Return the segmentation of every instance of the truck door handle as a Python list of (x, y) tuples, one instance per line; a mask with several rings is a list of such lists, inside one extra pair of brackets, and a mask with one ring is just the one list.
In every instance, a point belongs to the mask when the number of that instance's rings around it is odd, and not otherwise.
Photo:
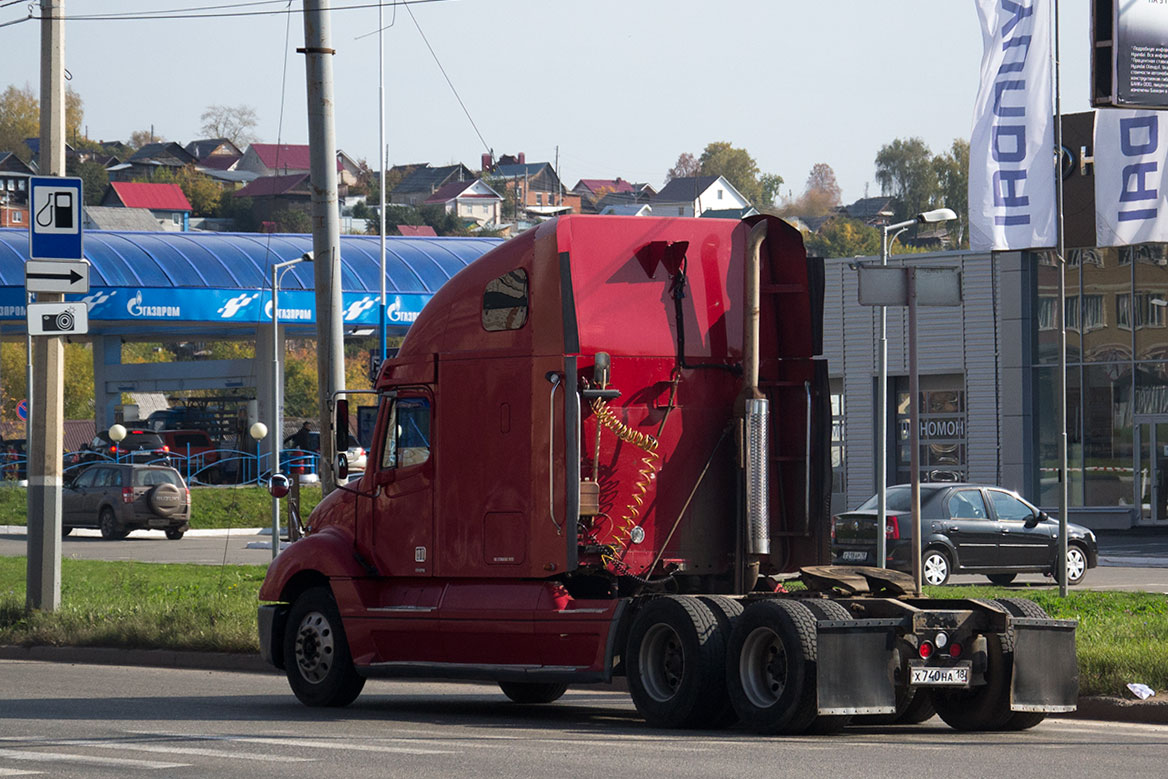
[(956, 532), (960, 531), (960, 526), (956, 525), (950, 525), (946, 527), (946, 530), (950, 532)]

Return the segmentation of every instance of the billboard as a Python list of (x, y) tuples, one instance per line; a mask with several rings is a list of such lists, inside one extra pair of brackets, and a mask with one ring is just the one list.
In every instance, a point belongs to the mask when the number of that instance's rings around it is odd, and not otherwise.
[(1093, 41), (1092, 64), (1092, 103), (1097, 106), (1139, 108), (1168, 108), (1168, 4), (1157, 0), (1096, 0), (1092, 5), (1092, 31)]

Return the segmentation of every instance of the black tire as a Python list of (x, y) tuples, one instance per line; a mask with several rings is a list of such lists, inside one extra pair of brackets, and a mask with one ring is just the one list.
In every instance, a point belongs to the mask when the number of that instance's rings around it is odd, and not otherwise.
[(926, 549), (922, 556), (921, 569), (922, 583), (932, 586), (941, 586), (947, 583), (952, 572), (952, 562), (949, 556), (944, 550), (937, 548)]
[(712, 725), (720, 711), (709, 703), (725, 696), (725, 638), (709, 608), (696, 598), (683, 596), (666, 596), (652, 599), (634, 619), (629, 634), (625, 658), (629, 690), (637, 710), (651, 726), (670, 728), (698, 728)]
[(997, 574), (988, 574), (987, 577), (992, 584), (999, 586), (1006, 586), (1012, 583), (1015, 579), (1017, 575), (1016, 573), (1001, 573)]
[(184, 535), (185, 531), (178, 529), (167, 529), (165, 532), (166, 538), (170, 540), (180, 540)]
[[(834, 621), (844, 621), (853, 619), (852, 614), (840, 603), (829, 600), (810, 599), (803, 602), (819, 620)], [(853, 715), (817, 715), (805, 732), (812, 734), (825, 735), (842, 731), (853, 719)]]
[(1069, 543), (1067, 551), (1067, 584), (1071, 586), (1080, 584), (1083, 580), (1087, 571), (1088, 559), (1086, 552), (1082, 546), (1074, 543)]
[[(994, 600), (1009, 612), (1012, 616), (1045, 619), (1049, 619), (1049, 615), (1037, 604), (1030, 600), (1021, 598), (1003, 598)], [(1013, 712), (1011, 718), (1004, 724), (1003, 729), (1017, 731), (1033, 728), (1044, 720), (1047, 715), (1043, 712)], [(1014, 642), (1012, 629), (1009, 633), (1009, 640), (1012, 651)]]
[[(740, 601), (723, 595), (702, 595), (697, 598), (708, 607), (715, 618), (724, 640), (727, 641), (738, 618), (743, 613), (743, 607)], [(711, 718), (710, 727), (727, 727), (737, 722), (737, 715), (723, 684), (723, 694), (721, 698), (716, 704), (719, 708), (719, 713)]]
[(326, 587), (316, 587), (303, 592), (293, 604), (288, 617), (283, 640), (286, 674), (293, 692), (303, 704), (315, 707), (343, 707), (355, 700), (365, 684), (365, 679), (356, 672), (347, 642), (337, 606), (330, 590)]
[(799, 603), (775, 599), (755, 601), (745, 609), (731, 634), (727, 654), (727, 686), (732, 702), (741, 722), (749, 729), (766, 734), (786, 733), (795, 734), (804, 732), (817, 717), (816, 658), (816, 618), (809, 608)]
[(101, 535), (104, 540), (119, 540), (123, 539), (128, 535), (128, 531), (121, 527), (112, 508), (106, 507), (99, 513), (98, 525)]
[(568, 683), (540, 682), (506, 682), (500, 681), (499, 686), (504, 694), (515, 703), (524, 704), (544, 704), (553, 702), (563, 696), (568, 688)]

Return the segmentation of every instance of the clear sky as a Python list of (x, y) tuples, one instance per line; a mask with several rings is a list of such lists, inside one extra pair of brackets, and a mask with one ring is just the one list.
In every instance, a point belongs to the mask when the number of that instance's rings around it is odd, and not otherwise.
[[(878, 149), (895, 138), (921, 136), (935, 153), (969, 136), (982, 52), (974, 0), (442, 0), (411, 5), (412, 12), (486, 142), (498, 155), (525, 151), (528, 161), (553, 161), (558, 145), (561, 176), (569, 188), (580, 178), (623, 178), (659, 186), (681, 152), (700, 154), (707, 142), (724, 141), (749, 150), (763, 172), (778, 173), (797, 197), (814, 163), (832, 165), (846, 201), (878, 193), (873, 162)], [(293, 49), (304, 44), (303, 17), (282, 15), (180, 19), (73, 20), (66, 24), (66, 65), (84, 102), (86, 133), (97, 140), (127, 139), (134, 130), (148, 129), (183, 144), (200, 136), (200, 115), (210, 104), (253, 106), (262, 142), (307, 143), (304, 61)], [(385, 77), (389, 163), (460, 161), (477, 170), (484, 147), (406, 10), (385, 0)], [(377, 30), (376, 0), (331, 0), (338, 147), (375, 167), (378, 147), (378, 47)], [(1089, 0), (1061, 0), (1063, 111), (1088, 110)], [(0, 85), (39, 85), (39, 22), (31, 21), (0, 27)], [(148, 12), (236, 4), (236, 11), (300, 10), (302, 3), (231, 0), (66, 0), (66, 15)], [(25, 17), (29, 2), (0, 2), (0, 24)]]

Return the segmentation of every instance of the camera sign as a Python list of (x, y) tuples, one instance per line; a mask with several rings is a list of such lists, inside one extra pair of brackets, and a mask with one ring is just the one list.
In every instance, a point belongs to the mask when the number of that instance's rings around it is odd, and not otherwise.
[(80, 178), (47, 177), (33, 176), (30, 180), (30, 217), (29, 222), (30, 258), (42, 260), (79, 260), (83, 258), (82, 243), (82, 183)]
[(27, 325), (29, 335), (63, 335), (84, 334), (88, 333), (88, 311), (86, 303), (82, 301), (59, 303), (32, 303), (27, 305)]

